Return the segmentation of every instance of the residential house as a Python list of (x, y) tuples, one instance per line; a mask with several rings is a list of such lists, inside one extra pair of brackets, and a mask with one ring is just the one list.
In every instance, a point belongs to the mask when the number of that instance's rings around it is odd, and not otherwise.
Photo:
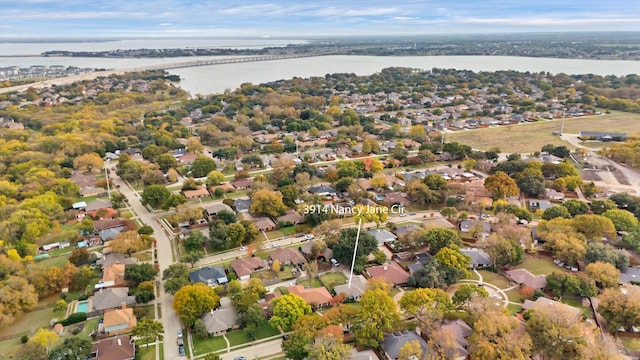
[(397, 236), (401, 236), (408, 233), (421, 229), (421, 227), (415, 224), (409, 224), (407, 225), (403, 225), (399, 226), (395, 229), (395, 233)]
[(554, 189), (549, 188), (545, 188), (545, 197), (550, 200), (557, 200), (561, 201), (565, 199), (565, 197), (564, 193), (557, 191)]
[(92, 351), (88, 359), (99, 360), (135, 360), (135, 346), (132, 340), (129, 336), (119, 336), (100, 340), (92, 345)]
[(232, 184), (236, 189), (240, 190), (247, 189), (251, 187), (253, 183), (253, 178), (246, 178), (248, 179), (243, 179), (237, 180), (232, 182)]
[(470, 265), (471, 269), (472, 268), (490, 267), (493, 263), (491, 257), (487, 253), (480, 249), (467, 248), (465, 249), (461, 249), (461, 253), (470, 257), (471, 258)]
[(529, 204), (530, 211), (534, 212), (538, 210), (542, 210), (543, 211), (547, 209), (558, 205), (554, 204), (546, 200), (531, 200), (530, 199)]
[(229, 206), (228, 205), (221, 202), (217, 203), (213, 203), (207, 204), (205, 208), (204, 207), (205, 215), (210, 219), (216, 215), (221, 211), (227, 211), (233, 213), (233, 209)]
[(376, 240), (378, 244), (378, 246), (384, 245), (384, 243), (389, 242), (393, 242), (397, 240), (397, 236), (390, 232), (386, 230), (382, 229), (372, 229), (367, 231), (367, 233), (373, 236)]
[(457, 344), (456, 353), (451, 359), (454, 360), (463, 360), (467, 359), (470, 354), (467, 350), (468, 344), (467, 338), (472, 334), (472, 330), (470, 326), (464, 321), (459, 319), (452, 321), (444, 321), (441, 327), (444, 331), (449, 331), (455, 338)]
[(125, 303), (119, 308), (105, 311), (103, 321), (103, 331), (109, 336), (127, 333), (130, 332), (137, 323), (137, 320), (132, 308), (127, 308)]
[(213, 336), (217, 336), (222, 335), (229, 331), (238, 327), (239, 315), (233, 307), (229, 298), (225, 297), (220, 299), (220, 307), (217, 309), (211, 309), (211, 311), (202, 315), (202, 319), (204, 322), (208, 333)]
[(178, 159), (178, 163), (184, 165), (192, 165), (195, 160), (197, 157), (197, 155), (193, 154), (185, 154)]
[(471, 220), (464, 220), (460, 222), (460, 231), (464, 233), (468, 233), (475, 234), (484, 238), (488, 236), (491, 232), (491, 224), (485, 221)]
[(304, 222), (304, 218), (301, 214), (294, 210), (289, 210), (283, 215), (276, 218), (276, 222), (280, 223), (297, 225)]
[(129, 306), (136, 304), (135, 296), (129, 296), (129, 287), (119, 287), (115, 288), (102, 288), (95, 292), (93, 296), (91, 297), (89, 302), (91, 311), (105, 311), (103, 310), (118, 308), (125, 304)]
[(431, 254), (427, 252), (423, 252), (425, 253), (416, 253), (415, 255), (416, 263), (408, 265), (407, 267), (408, 267), (410, 274), (412, 274), (417, 270), (419, 269), (432, 258)]
[(101, 288), (116, 287), (122, 287), (128, 284), (124, 277), (125, 273), (125, 264), (119, 263), (115, 263), (103, 269), (103, 276), (100, 282), (94, 286), (97, 289)]
[(259, 257), (250, 257), (248, 258), (239, 258), (232, 260), (231, 265), (239, 280), (245, 280), (249, 279), (251, 274), (257, 270), (261, 269), (265, 267), (264, 261)]
[(506, 277), (511, 281), (521, 286), (527, 286), (535, 290), (543, 290), (546, 286), (547, 281), (545, 275), (535, 275), (525, 269), (513, 269), (505, 272)]
[(351, 357), (350, 355), (349, 360), (380, 360), (380, 359), (374, 351), (369, 349), (369, 350), (358, 351), (355, 347), (354, 349), (353, 347)]
[[(312, 248), (315, 240), (305, 241), (301, 246), (300, 249), (302, 252), (304, 254), (308, 257), (310, 257)], [(329, 261), (329, 259), (333, 258), (333, 250), (327, 247), (326, 248), (322, 253), (318, 254), (317, 259), (322, 259), (326, 261)]]
[(269, 257), (273, 263), (276, 259), (282, 265), (289, 264), (294, 265), (300, 267), (306, 264), (306, 260), (302, 254), (298, 251), (294, 249), (290, 248), (280, 248), (273, 250), (269, 253)]
[(334, 286), (334, 290), (336, 294), (343, 294), (347, 298), (355, 301), (359, 301), (362, 295), (367, 289), (367, 279), (361, 275), (357, 275), (352, 278), (351, 285), (347, 284), (340, 285)]
[(426, 354), (428, 350), (427, 344), (423, 338), (414, 331), (403, 330), (405, 331), (385, 335), (384, 339), (381, 345), (386, 360), (395, 360), (400, 358), (400, 351), (404, 345), (408, 342), (418, 342), (422, 350), (423, 354)]
[(229, 182), (224, 182), (226, 183), (221, 183), (220, 185), (214, 186), (211, 187), (211, 193), (213, 193), (216, 189), (220, 188), (225, 193), (230, 193), (235, 191), (235, 187)]
[(380, 277), (384, 279), (389, 283), (395, 286), (400, 286), (405, 284), (410, 276), (408, 272), (403, 269), (400, 265), (394, 262), (372, 267), (367, 268), (366, 270), (370, 278), (376, 277)]
[(252, 222), (261, 232), (266, 232), (276, 230), (277, 226), (273, 220), (267, 217), (260, 217), (258, 218), (254, 218)]
[(396, 192), (386, 194), (382, 200), (387, 206), (398, 205), (407, 206), (411, 204), (411, 201), (404, 196)]
[(544, 297), (540, 297), (535, 301), (527, 300), (523, 303), (522, 307), (524, 311), (531, 309), (548, 312), (561, 312), (569, 314), (577, 321), (582, 315), (582, 310), (579, 308), (561, 303)]
[(98, 266), (104, 269), (116, 264), (120, 264), (127, 265), (136, 264), (140, 261), (134, 257), (127, 257), (123, 254), (116, 253), (104, 254), (97, 262), (96, 262)]
[(97, 199), (85, 204), (84, 211), (88, 213), (89, 212), (93, 212), (98, 210), (112, 208), (112, 202), (108, 200)]
[(234, 205), (236, 209), (236, 212), (240, 214), (244, 213), (248, 213), (251, 205), (252, 204), (252, 200), (248, 198), (238, 198), (234, 200)]
[(300, 285), (296, 285), (287, 287), (288, 293), (297, 295), (298, 296), (305, 300), (305, 302), (315, 308), (320, 308), (330, 306), (332, 296), (325, 287), (313, 288), (307, 289)]
[(209, 286), (216, 286), (220, 284), (224, 284), (228, 282), (228, 279), (224, 268), (216, 266), (208, 266), (190, 273), (189, 275), (191, 282), (196, 283), (198, 282), (203, 283)]
[(83, 186), (80, 191), (80, 195), (83, 197), (93, 197), (106, 196), (107, 194), (107, 190), (103, 188), (92, 186)]
[(484, 181), (478, 179), (467, 182), (464, 186), (465, 188), (465, 203), (475, 205), (480, 205), (486, 208), (492, 207), (493, 201), (492, 194), (486, 189), (484, 185)]
[(337, 194), (336, 189), (335, 189), (328, 185), (316, 185), (318, 186), (313, 186), (308, 189), (311, 194), (323, 196), (334, 196)]
[(580, 140), (593, 140), (606, 142), (607, 141), (623, 141), (628, 137), (628, 133), (604, 132), (584, 131), (580, 131), (579, 136)]
[(209, 196), (210, 196), (209, 192), (206, 187), (202, 187), (194, 190), (183, 190), (182, 192), (186, 199), (190, 200), (195, 199), (203, 198)]

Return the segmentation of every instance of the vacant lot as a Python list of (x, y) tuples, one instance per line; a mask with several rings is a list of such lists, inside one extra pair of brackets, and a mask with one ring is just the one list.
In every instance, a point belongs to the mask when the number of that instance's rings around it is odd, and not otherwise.
[[(562, 145), (573, 148), (570, 144), (551, 134), (555, 131), (560, 131), (561, 120), (543, 120), (535, 123), (502, 126), (484, 129), (466, 130), (446, 134), (446, 139), (468, 145), (476, 149), (486, 150), (497, 145), (503, 152), (514, 153), (531, 153), (540, 150), (545, 144)], [(634, 134), (640, 131), (640, 114), (635, 114), (620, 112), (613, 112), (605, 115), (565, 119), (564, 133), (577, 134), (582, 130), (591, 131), (602, 131), (623, 132)]]

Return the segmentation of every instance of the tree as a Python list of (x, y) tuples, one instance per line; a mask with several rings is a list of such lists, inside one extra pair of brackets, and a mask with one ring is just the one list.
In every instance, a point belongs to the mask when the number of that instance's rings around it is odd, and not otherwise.
[(222, 220), (228, 225), (237, 221), (237, 218), (235, 214), (231, 211), (225, 210), (221, 210), (215, 215), (218, 219)]
[(595, 281), (596, 285), (600, 288), (614, 287), (618, 285), (620, 272), (615, 266), (609, 263), (599, 261), (594, 263), (588, 264), (585, 269), (585, 274)]
[(609, 199), (593, 199), (591, 202), (590, 207), (594, 214), (601, 215), (608, 210), (616, 209), (617, 207), (616, 203), (615, 203)]
[(379, 143), (374, 139), (371, 138), (367, 138), (363, 140), (362, 147), (362, 153), (365, 154), (375, 153), (379, 152), (380, 148)]
[(633, 286), (622, 289), (614, 288), (605, 289), (603, 293), (598, 298), (599, 300), (598, 311), (603, 317), (607, 321), (608, 327), (612, 332), (617, 332), (621, 327), (626, 331), (633, 331), (633, 328), (640, 326), (640, 288)]
[(470, 267), (470, 261), (471, 259), (468, 255), (462, 254), (458, 246), (454, 244), (447, 247), (445, 247), (439, 250), (433, 258), (440, 264), (449, 267), (465, 271)]
[(58, 340), (58, 334), (50, 330), (43, 328), (41, 328), (28, 340), (27, 345), (39, 350), (36, 351), (44, 355), (48, 354), (52, 345)]
[(572, 236), (568, 236), (564, 233), (556, 232), (548, 236), (545, 247), (553, 252), (555, 256), (570, 265), (574, 265), (578, 261), (583, 260), (586, 253), (586, 242), (578, 237)]
[(572, 217), (568, 210), (564, 206), (560, 205), (556, 206), (553, 206), (543, 211), (542, 218), (545, 220), (550, 220), (555, 218), (560, 217), (568, 219)]
[(142, 282), (146, 281), (150, 281), (154, 280), (157, 275), (157, 270), (152, 264), (146, 263), (141, 264), (133, 264), (126, 267), (124, 276), (126, 280), (133, 281), (134, 285), (136, 286)]
[(196, 283), (196, 284), (184, 286), (174, 294), (174, 299), (173, 308), (181, 319), (184, 325), (190, 328), (194, 325), (196, 320), (199, 319), (204, 312), (214, 309), (219, 305), (219, 297), (212, 288), (202, 283)]
[(209, 172), (207, 176), (206, 183), (209, 187), (210, 186), (218, 185), (225, 181), (225, 176), (222, 172), (215, 170), (210, 172)]
[(440, 210), (441, 215), (445, 217), (450, 220), (454, 219), (458, 213), (456, 208), (454, 207), (445, 207)]
[(204, 156), (198, 156), (193, 162), (190, 169), (191, 171), (191, 175), (196, 178), (206, 177), (211, 171), (216, 170), (216, 165), (214, 160), (208, 157)]
[(77, 157), (73, 160), (74, 169), (82, 170), (86, 170), (87, 172), (91, 172), (95, 169), (100, 169), (104, 166), (104, 162), (98, 154), (94, 153), (89, 153)]
[(282, 194), (279, 192), (275, 192), (265, 189), (255, 191), (252, 195), (252, 203), (249, 210), (253, 213), (262, 214), (274, 217), (280, 216), (283, 212), (287, 209), (283, 202), (282, 198)]
[(583, 335), (582, 329), (586, 328), (586, 324), (576, 318), (575, 314), (569, 312), (559, 305), (553, 304), (546, 307), (528, 311), (528, 319), (526, 323), (526, 330), (532, 341), (533, 351), (549, 359), (555, 360), (572, 359), (584, 359), (588, 353), (586, 339)]
[(319, 331), (327, 326), (327, 324), (323, 317), (322, 317), (317, 314), (313, 313), (311, 314), (305, 315), (297, 319), (293, 325), (292, 329), (295, 334), (301, 334), (310, 339), (315, 338)]
[(577, 275), (562, 273), (554, 272), (547, 276), (547, 288), (553, 292), (554, 294), (558, 295), (562, 298), (565, 294), (570, 295), (582, 295), (582, 281)]
[(455, 232), (451, 230), (442, 228), (436, 228), (428, 231), (425, 237), (424, 242), (429, 245), (429, 252), (434, 255), (443, 248), (447, 247), (453, 244), (459, 244), (459, 238)]
[(164, 331), (162, 323), (153, 319), (142, 317), (137, 323), (131, 331), (132, 335), (142, 338), (146, 342), (146, 346), (148, 349), (149, 344), (158, 340), (162, 340), (162, 335)]
[(589, 205), (584, 201), (576, 199), (570, 199), (563, 202), (562, 206), (563, 206), (567, 209), (571, 216), (572, 217), (579, 215), (587, 214), (589, 210)]
[(312, 339), (310, 339), (301, 334), (294, 333), (281, 343), (281, 347), (286, 356), (287, 359), (297, 360), (301, 360), (306, 359), (309, 355), (308, 349)]
[(49, 360), (86, 360), (92, 351), (92, 345), (90, 341), (86, 339), (74, 336), (74, 337), (65, 338), (64, 342), (53, 349), (49, 355)]
[(201, 142), (199, 137), (192, 136), (192, 137), (187, 138), (186, 149), (191, 153), (198, 154), (203, 152), (204, 148), (204, 147)]
[(192, 231), (189, 235), (184, 241), (184, 246), (187, 251), (191, 252), (196, 251), (202, 249), (209, 239), (200, 231)]
[(485, 179), (484, 185), (492, 194), (495, 199), (502, 198), (509, 196), (514, 196), (518, 194), (518, 187), (513, 179), (506, 173), (501, 171), (496, 172)]
[(342, 343), (342, 341), (333, 336), (322, 336), (315, 339), (314, 343), (310, 347), (309, 354), (309, 358), (313, 359), (336, 360), (348, 359), (351, 354), (352, 347)]
[(407, 341), (399, 350), (398, 359), (403, 360), (423, 359), (423, 349), (421, 343), (417, 341)]
[(586, 239), (591, 239), (599, 241), (605, 236), (611, 239), (615, 237), (615, 226), (611, 220), (601, 215), (590, 214), (588, 215), (579, 215), (574, 218), (573, 227), (579, 232), (585, 235)]
[(443, 275), (439, 273), (438, 267), (438, 263), (434, 260), (430, 260), (425, 263), (411, 275), (408, 279), (407, 283), (409, 286), (413, 286), (421, 288), (436, 288), (441, 287), (445, 285), (445, 280)]
[(384, 334), (393, 330), (396, 326), (400, 319), (396, 304), (388, 293), (381, 289), (372, 289), (364, 292), (360, 301), (360, 308), (357, 313), (354, 320), (354, 333), (358, 343), (372, 347), (378, 347), (380, 343), (384, 338)]
[(503, 266), (509, 264), (516, 264), (523, 260), (523, 253), (522, 248), (519, 243), (509, 239), (502, 235), (497, 233), (493, 233), (486, 239), (487, 245), (485, 250), (492, 260), (494, 267), (499, 266)]
[(605, 217), (610, 219), (613, 223), (617, 231), (624, 231), (629, 232), (635, 230), (638, 226), (638, 219), (630, 212), (625, 210), (615, 209), (605, 211), (602, 215)]
[(527, 334), (522, 334), (520, 330), (521, 326), (519, 321), (514, 317), (493, 311), (489, 313), (481, 314), (479, 318), (474, 323), (474, 331), (468, 339), (469, 347), (469, 351), (475, 359), (513, 359), (524, 360), (530, 358), (532, 340)]
[(71, 279), (70, 288), (73, 290), (82, 290), (84, 291), (94, 278), (95, 276), (94, 270), (87, 266), (83, 266), (78, 268), (76, 272), (72, 275)]
[(459, 344), (455, 334), (452, 328), (441, 327), (429, 333), (428, 350), (431, 355), (428, 359), (441, 360), (456, 359), (463, 355)]
[(447, 188), (447, 180), (443, 178), (440, 174), (434, 173), (428, 175), (423, 179), (423, 183), (431, 190), (439, 191), (444, 190)]
[(312, 312), (311, 308), (300, 296), (293, 294), (287, 294), (274, 299), (271, 302), (272, 311), (273, 315), (269, 321), (272, 326), (281, 328), (285, 331), (289, 331), (297, 319)]
[(175, 157), (171, 154), (167, 153), (165, 153), (158, 155), (155, 159), (155, 163), (156, 163), (162, 172), (167, 173), (170, 169), (174, 169), (178, 167), (178, 163)]
[(9, 276), (5, 281), (1, 283), (0, 290), (0, 326), (5, 327), (12, 323), (18, 317), (27, 311), (31, 310), (38, 302), (38, 296), (33, 285), (28, 283), (28, 281), (24, 278), (16, 276)]
[(192, 269), (198, 261), (203, 258), (204, 255), (202, 251), (191, 251), (181, 257), (180, 260), (182, 262), (191, 264)]
[(141, 304), (147, 303), (154, 300), (155, 298), (155, 293), (152, 291), (139, 291), (135, 296), (136, 303)]
[(612, 246), (598, 242), (592, 241), (587, 244), (585, 259), (586, 263), (604, 262), (612, 264), (621, 271), (625, 271), (629, 263), (629, 257), (625, 252), (617, 250)]
[(79, 249), (75, 249), (69, 257), (69, 262), (70, 262), (75, 265), (78, 265), (87, 263), (89, 259), (89, 255), (86, 249), (84, 248), (77, 248)]
[(468, 160), (464, 160), (462, 164), (464, 169), (467, 171), (469, 171), (475, 167), (477, 163), (478, 162), (474, 159), (466, 159)]
[[(343, 264), (351, 264), (353, 257), (355, 244), (355, 240), (357, 235), (357, 228), (347, 228), (341, 230), (337, 242), (333, 245), (334, 257), (338, 261)], [(358, 248), (356, 250), (356, 259), (363, 255), (365, 256), (371, 253), (377, 246), (377, 240), (371, 235), (365, 232), (361, 232), (358, 244)]]
[(188, 201), (187, 200), (185, 196), (181, 194), (172, 193), (169, 196), (162, 204), (161, 207), (164, 210), (168, 210), (172, 208), (176, 208), (177, 209), (180, 205), (184, 204)]
[(147, 236), (140, 235), (134, 230), (130, 230), (128, 231), (124, 231), (117, 235), (112, 241), (112, 251), (118, 253), (130, 255), (135, 252), (140, 251), (147, 248), (151, 246), (151, 238)]
[(478, 284), (462, 284), (456, 290), (452, 298), (452, 302), (455, 304), (460, 305), (466, 304), (474, 295), (481, 297), (488, 297), (489, 295), (485, 288), (477, 285)]
[(144, 202), (150, 206), (154, 208), (158, 208), (167, 201), (171, 194), (169, 190), (165, 187), (161, 185), (152, 185), (145, 187), (141, 196)]
[(526, 195), (534, 197), (538, 197), (544, 194), (545, 190), (545, 181), (542, 175), (529, 175), (520, 177), (516, 182), (521, 192)]

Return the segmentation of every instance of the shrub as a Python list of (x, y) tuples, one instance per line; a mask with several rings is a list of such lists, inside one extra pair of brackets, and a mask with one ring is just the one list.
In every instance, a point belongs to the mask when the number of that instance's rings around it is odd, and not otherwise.
[(86, 320), (87, 318), (87, 313), (83, 312), (77, 312), (79, 313), (74, 313), (72, 314), (67, 318), (59, 322), (61, 325), (66, 326), (81, 322)]
[(68, 304), (65, 300), (61, 299), (57, 301), (54, 306), (54, 312), (66, 310), (68, 306)]
[(23, 344), (27, 343), (29, 339), (28, 335), (23, 335), (20, 340), (22, 344)]
[(81, 294), (78, 298), (78, 301), (83, 301), (88, 299), (89, 295), (84, 294), (82, 296)]

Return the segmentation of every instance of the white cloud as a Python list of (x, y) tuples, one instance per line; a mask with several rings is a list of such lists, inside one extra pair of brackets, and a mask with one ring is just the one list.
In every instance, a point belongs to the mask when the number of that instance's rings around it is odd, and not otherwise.
[(342, 17), (367, 16), (371, 16), (390, 15), (398, 13), (400, 11), (396, 8), (373, 8), (351, 9), (332, 7), (321, 9), (313, 11), (308, 15), (319, 16), (338, 16)]
[(399, 16), (394, 16), (396, 17), (392, 17), (391, 20), (402, 21), (409, 21), (413, 20), (417, 20), (421, 19), (417, 17)]

